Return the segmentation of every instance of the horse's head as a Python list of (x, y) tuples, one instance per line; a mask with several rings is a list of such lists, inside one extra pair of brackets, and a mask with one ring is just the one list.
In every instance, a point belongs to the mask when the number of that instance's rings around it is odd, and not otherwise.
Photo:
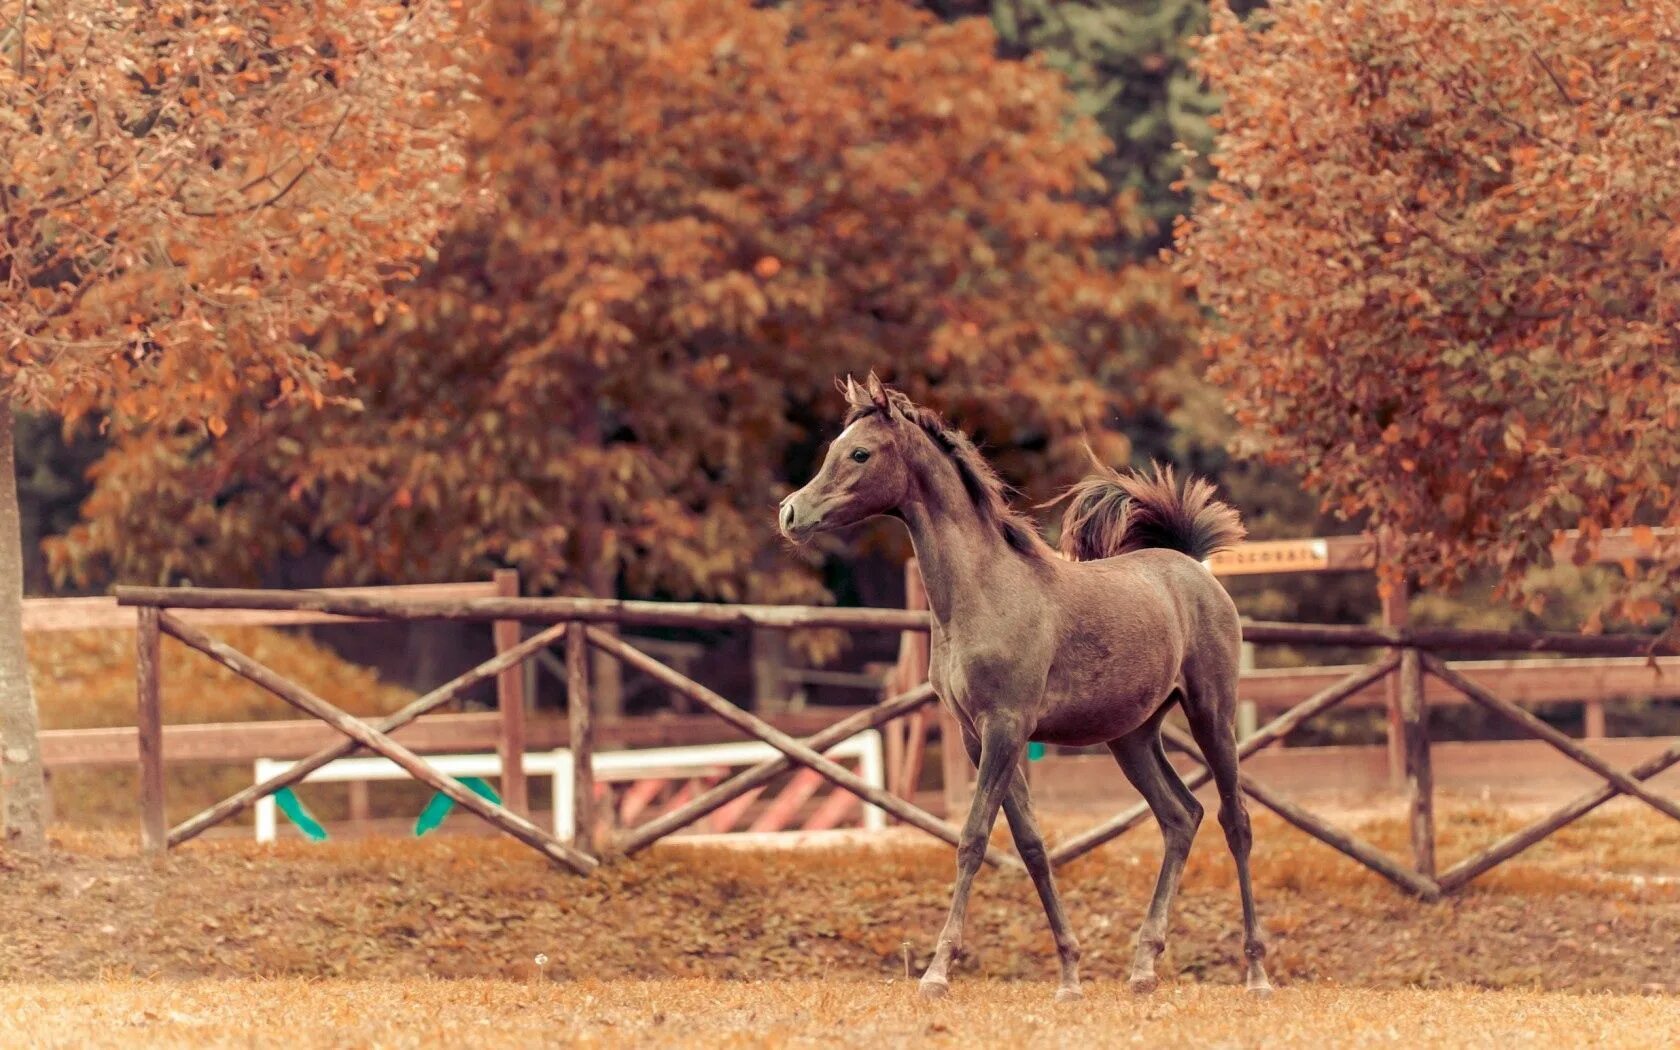
[(908, 496), (911, 474), (906, 458), (909, 435), (893, 399), (903, 396), (889, 393), (872, 372), (862, 387), (848, 376), (842, 387), (851, 409), (848, 426), (829, 448), (821, 469), (811, 481), (781, 502), (778, 521), (783, 535), (797, 543), (821, 532), (841, 528), (896, 509)]

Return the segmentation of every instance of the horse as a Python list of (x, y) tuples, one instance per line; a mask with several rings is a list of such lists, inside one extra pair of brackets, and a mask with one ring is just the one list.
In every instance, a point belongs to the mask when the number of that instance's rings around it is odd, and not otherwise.
[(1128, 985), (1141, 994), (1157, 987), (1156, 960), (1165, 949), (1169, 910), (1204, 809), (1165, 756), (1159, 727), (1175, 703), (1181, 707), (1218, 788), (1220, 822), (1236, 865), (1242, 907), (1247, 990), (1261, 996), (1271, 993), (1250, 878), (1251, 828), (1239, 782), (1235, 718), (1241, 634), (1237, 608), (1202, 561), (1245, 537), (1239, 515), (1201, 478), (1179, 484), (1169, 468), (1123, 473), (1104, 467), (1069, 489), (1058, 558), (1026, 516), (1011, 508), (1005, 484), (966, 436), (871, 373), (862, 386), (849, 376), (841, 386), (849, 408), (843, 431), (830, 445), (817, 475), (779, 504), (778, 527), (792, 544), (884, 514), (905, 522), (924, 578), (931, 614), (930, 684), (958, 724), (978, 781), (957, 848), (957, 873), (948, 916), (919, 987), (925, 999), (949, 992), (949, 967), (961, 948), (970, 891), (1000, 806), (1047, 917), (1060, 962), (1059, 1002), (1080, 999), (1079, 944), (1066, 918), (1031, 804), (1022, 762), (1028, 743), (1106, 746), (1157, 817), (1165, 852), (1149, 907), (1138, 934)]

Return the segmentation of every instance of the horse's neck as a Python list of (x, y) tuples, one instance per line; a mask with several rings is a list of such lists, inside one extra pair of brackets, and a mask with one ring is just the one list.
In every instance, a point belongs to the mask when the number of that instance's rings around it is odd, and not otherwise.
[(947, 625), (986, 593), (988, 578), (996, 586), (997, 569), (1018, 559), (994, 525), (984, 519), (972, 501), (952, 465), (948, 462), (928, 463), (917, 470), (918, 492), (901, 510), (910, 533), (932, 613), (940, 625)]

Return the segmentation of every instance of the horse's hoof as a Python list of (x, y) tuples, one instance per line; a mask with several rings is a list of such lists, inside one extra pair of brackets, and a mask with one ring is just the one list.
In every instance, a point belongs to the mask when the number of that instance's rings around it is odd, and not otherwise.
[(1142, 995), (1150, 994), (1156, 990), (1159, 984), (1159, 978), (1153, 974), (1139, 975), (1131, 977), (1128, 982), (1129, 989), (1133, 994)]
[(1083, 990), (1077, 985), (1064, 985), (1057, 988), (1054, 998), (1057, 1003), (1075, 1002), (1084, 998)]
[(945, 998), (949, 993), (949, 982), (944, 980), (929, 980), (924, 978), (920, 983), (920, 995), (925, 1000), (936, 1000)]
[(1268, 982), (1262, 981), (1257, 983), (1251, 983), (1246, 986), (1246, 990), (1249, 995), (1259, 999), (1266, 999), (1271, 997), (1274, 993), (1274, 987)]

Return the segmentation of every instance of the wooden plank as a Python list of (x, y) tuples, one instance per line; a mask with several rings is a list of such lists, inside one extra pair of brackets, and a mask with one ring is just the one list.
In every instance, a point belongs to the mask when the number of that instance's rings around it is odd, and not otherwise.
[[(101, 629), (136, 629), (135, 608), (120, 605), (114, 596), (28, 598), (24, 603), (24, 631), (31, 632)], [(308, 611), (237, 609), (214, 609), (206, 610), (180, 610), (175, 613), (181, 621), (200, 627), (257, 626), (282, 626), (366, 622), (365, 618), (345, 617)], [(490, 597), (496, 594), (493, 583), (471, 582), (328, 589), (319, 593), (450, 601)]]
[(391, 760), (415, 778), (552, 860), (580, 875), (587, 874), (599, 864), (595, 859), (568, 846), (524, 818), (476, 794), (457, 781), (436, 771), (423, 759), (383, 733), (348, 714), (257, 661), (163, 612), (158, 621), (165, 632), (307, 713), (329, 723), (357, 743)]
[[(266, 795), (300, 781), (310, 772), (356, 750), (356, 740), (336, 739), (281, 774), (234, 794), (184, 822), (170, 832), (169, 843), (176, 846), (233, 815)], [(538, 633), (514, 648), (483, 663), (378, 721), (376, 731), (386, 734), (453, 700), (467, 690), (497, 674), (505, 667), (513, 666), (549, 645), (563, 628), (554, 627)], [(180, 624), (180, 630), (196, 633), (196, 629)], [(173, 622), (171, 618), (161, 621), (166, 625)]]
[(155, 609), (144, 609), (137, 618), (136, 650), (137, 714), (136, 740), (140, 767), (140, 802), (142, 850), (156, 853), (167, 848), (167, 823), (165, 809), (161, 706), (161, 666), (159, 612)]
[[(928, 615), (905, 609), (804, 607), (577, 598), (486, 598), (446, 601), (332, 595), (326, 592), (182, 588), (118, 587), (119, 604), (168, 608), (298, 610), (398, 620), (492, 621), (506, 618), (541, 624), (575, 620), (598, 624), (740, 628), (763, 626), (789, 630), (824, 627), (857, 630), (929, 630)], [(1583, 655), (1629, 656), (1680, 655), (1680, 641), (1642, 635), (1587, 635), (1576, 633), (1433, 628), (1388, 628), (1351, 625), (1313, 625), (1248, 621), (1243, 624), (1244, 640), (1257, 643), (1349, 647), (1403, 647), (1438, 650), (1550, 652)]]
[[(1483, 687), (1522, 705), (1571, 701), (1680, 698), (1680, 657), (1660, 657), (1653, 663), (1643, 657), (1454, 661), (1448, 666)], [(1358, 670), (1361, 665), (1331, 665), (1314, 667), (1260, 669), (1244, 673), (1239, 682), (1239, 698), (1267, 711), (1292, 706), (1300, 696), (1316, 691)], [(1425, 698), (1430, 705), (1467, 703), (1464, 696), (1441, 680), (1425, 676)], [(1376, 706), (1385, 702), (1381, 687), (1370, 687), (1348, 698), (1348, 706)]]
[(771, 832), (787, 830), (805, 804), (818, 790), (824, 782), (822, 776), (811, 769), (799, 768), (749, 828), (750, 832)]
[(1430, 650), (1451, 650), (1485, 652), (1538, 652), (1591, 656), (1619, 656), (1680, 655), (1680, 641), (1647, 635), (1589, 635), (1580, 633), (1516, 631), (1422, 627), (1388, 628), (1377, 626), (1300, 624), (1275, 622), (1245, 621), (1242, 626), (1244, 640), (1258, 644), (1379, 648), (1402, 647)]
[(592, 851), (595, 832), (593, 755), (594, 751), (593, 711), (589, 675), (589, 653), (584, 625), (576, 622), (567, 625), (566, 644), (566, 659), (569, 745), (573, 762), (573, 816), (572, 841), (581, 849)]
[[(526, 700), (522, 665), (512, 665), (498, 674), (496, 681), (497, 702), (501, 731), (498, 748), (502, 763), (502, 805), (520, 815), (529, 815), (528, 785), (524, 769), (524, 756), (527, 748), (526, 729)], [(517, 621), (500, 620), (493, 623), (492, 631), (495, 650), (499, 655), (515, 648), (521, 639), (522, 624)], [(497, 597), (519, 597), (519, 576), (517, 570), (497, 569), (492, 577)]]
[[(1670, 527), (1649, 528), (1652, 543), (1646, 544), (1635, 537), (1635, 530), (1629, 528), (1604, 530), (1595, 542), (1589, 545), (1587, 558), (1590, 562), (1614, 564), (1629, 560), (1637, 561), (1648, 560), (1664, 545), (1671, 546), (1680, 540), (1680, 528)], [(1555, 534), (1552, 545), (1552, 554), (1562, 564), (1572, 563), (1574, 551), (1579, 541), (1579, 530), (1569, 530)]]
[(848, 818), (854, 810), (859, 810), (862, 804), (856, 796), (844, 791), (832, 791), (803, 824), (801, 830), (815, 831), (833, 829)]
[(301, 611), (393, 620), (483, 621), (513, 619), (533, 623), (552, 623), (575, 620), (596, 624), (714, 628), (748, 628), (759, 626), (788, 630), (825, 627), (858, 630), (929, 630), (928, 615), (901, 609), (788, 606), (582, 598), (486, 598), (447, 600), (385, 597), (324, 591), (141, 587), (119, 586), (114, 590), (120, 605), (164, 607), (170, 609), (248, 609)]
[[(1274, 573), (1370, 570), (1377, 564), (1377, 545), (1373, 536), (1361, 534), (1297, 539), (1249, 541), (1210, 560), (1210, 568), (1219, 576)], [(1587, 561), (1612, 564), (1628, 560), (1643, 560), (1651, 558), (1658, 544), (1673, 543), (1680, 539), (1680, 528), (1655, 528), (1651, 530), (1654, 545), (1643, 544), (1635, 538), (1633, 529), (1607, 529), (1589, 549)], [(1570, 530), (1554, 534), (1551, 553), (1561, 563), (1570, 563), (1579, 538), (1579, 531)]]
[[(1540, 740), (1432, 742), (1431, 771), (1435, 790), (1464, 798), (1515, 798), (1537, 802), (1603, 787), (1603, 778), (1571, 761)], [(1391, 799), (1384, 745), (1342, 745), (1318, 747), (1272, 748), (1243, 759), (1243, 769), (1286, 794), (1348, 800)], [(1111, 756), (1105, 753), (1053, 754), (1035, 764), (1034, 801), (1044, 809), (1071, 812), (1130, 810), (1142, 801), (1127, 783)], [(1611, 738), (1593, 746), (1600, 758), (1624, 768), (1636, 766), (1680, 742), (1680, 738)], [(1211, 813), (1218, 801), (1202, 768), (1182, 761), (1183, 778), (1206, 800)], [(1680, 768), (1672, 768), (1644, 781), (1653, 789), (1680, 797)], [(1141, 808), (1127, 829), (1150, 820), (1147, 808)]]
[(1322, 538), (1305, 538), (1246, 542), (1212, 556), (1205, 562), (1215, 576), (1224, 577), (1244, 575), (1326, 571), (1329, 567), (1328, 542)]
[(667, 787), (668, 781), (663, 777), (650, 777), (635, 781), (624, 791), (619, 801), (617, 819), (620, 825), (625, 826), (633, 825), (639, 817)]
[(1439, 661), (1427, 656), (1425, 660), (1430, 671), (1465, 693), (1471, 700), (1502, 716), (1531, 735), (1547, 743), (1560, 753), (1601, 776), (1621, 792), (1636, 797), (1676, 820), (1680, 820), (1680, 806), (1656, 794), (1538, 718), (1457, 675)]
[(730, 833), (756, 802), (763, 792), (764, 788), (758, 788), (747, 792), (716, 810), (708, 820), (708, 825), (714, 833)]
[[(341, 741), (338, 734), (314, 719), (255, 722), (163, 725), (163, 753), (166, 762), (221, 762), (247, 764), (258, 758), (300, 759)], [(739, 739), (739, 734), (709, 715), (657, 715), (597, 726), (597, 743), (616, 748), (681, 746)], [(462, 714), (428, 714), (391, 732), (412, 750), (423, 753), (487, 752), (496, 750), (501, 731), (499, 714), (486, 712)], [(137, 729), (133, 726), (45, 731), (41, 734), (43, 760), (50, 769), (133, 764), (138, 761)], [(788, 733), (808, 735), (841, 718), (870, 709), (838, 705), (776, 715), (770, 721)], [(545, 750), (569, 745), (569, 729), (566, 718), (541, 718), (527, 724), (528, 750)]]

